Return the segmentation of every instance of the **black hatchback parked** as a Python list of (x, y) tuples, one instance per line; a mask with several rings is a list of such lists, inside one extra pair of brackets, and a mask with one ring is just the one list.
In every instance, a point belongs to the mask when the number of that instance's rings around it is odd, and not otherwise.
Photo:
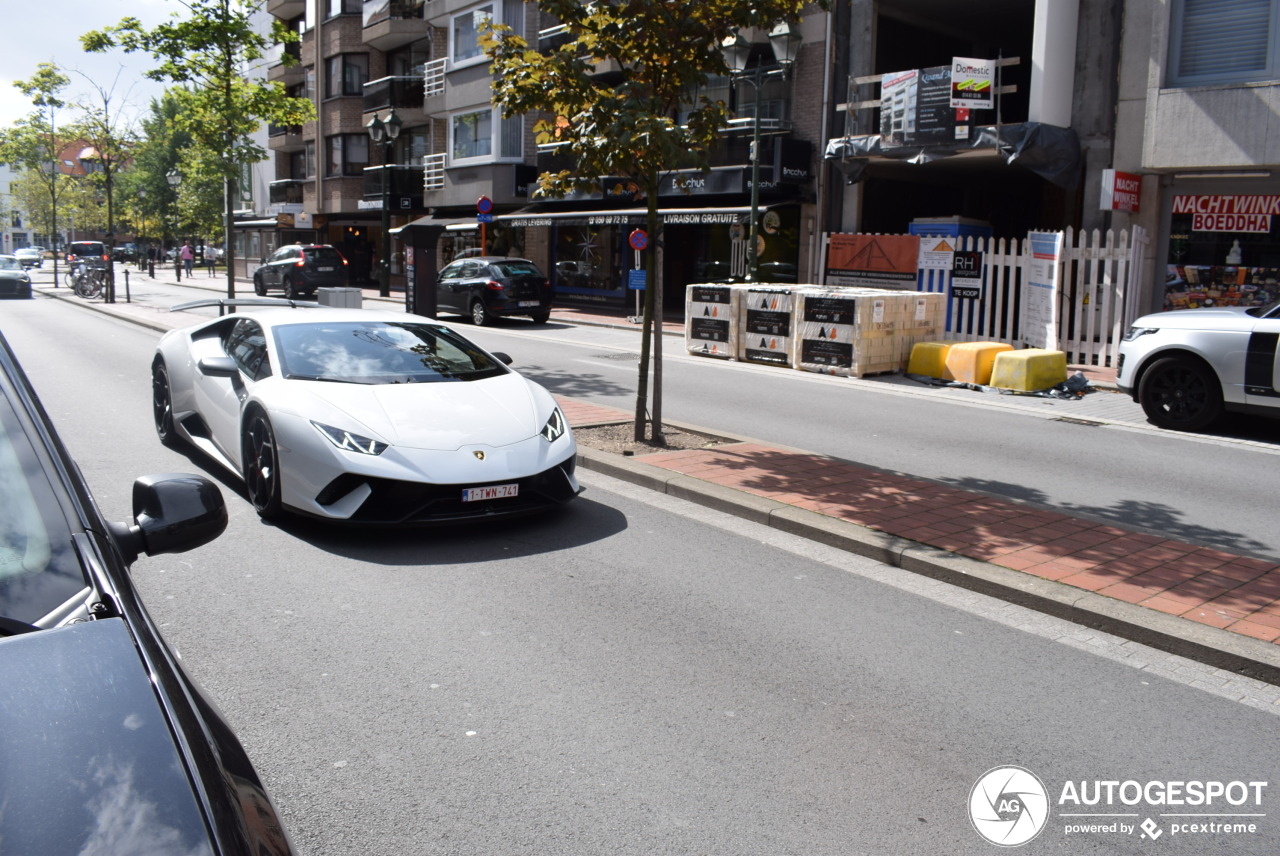
[(457, 312), (469, 317), (475, 325), (488, 325), (495, 317), (516, 316), (530, 316), (535, 323), (545, 323), (550, 317), (552, 298), (550, 282), (537, 265), (527, 259), (500, 257), (471, 257), (454, 261), (439, 273), (437, 285), (437, 312)]
[(292, 244), (281, 247), (265, 260), (254, 274), (253, 278), (255, 294), (265, 296), (270, 289), (282, 289), (286, 298), (293, 299), (303, 296), (312, 297), (319, 287), (346, 287), (348, 283), (348, 262), (337, 249), (329, 245), (314, 245)]

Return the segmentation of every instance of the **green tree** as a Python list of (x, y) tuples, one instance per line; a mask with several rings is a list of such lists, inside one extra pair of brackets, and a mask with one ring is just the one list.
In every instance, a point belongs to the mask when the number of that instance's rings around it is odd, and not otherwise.
[[(76, 126), (76, 134), (88, 145), (80, 156), (86, 173), (84, 181), (98, 192), (96, 197), (104, 201), (106, 243), (110, 254), (114, 249), (118, 228), (116, 208), (116, 191), (120, 175), (130, 167), (130, 158), (138, 142), (137, 132), (128, 125), (119, 107), (113, 106), (115, 83), (109, 88), (89, 77), (82, 74), (94, 89), (98, 97), (79, 103), (82, 114)], [(107, 301), (114, 301), (114, 275), (108, 287)]]
[[(159, 65), (146, 75), (155, 80), (172, 82), (184, 88), (183, 110), (173, 118), (177, 128), (189, 135), (191, 146), (201, 150), (195, 157), (201, 165), (213, 164), (223, 200), (223, 229), (228, 250), (233, 246), (233, 216), (236, 182), (242, 166), (266, 159), (267, 153), (250, 139), (263, 121), (281, 125), (299, 125), (313, 116), (314, 110), (309, 100), (289, 96), (280, 83), (243, 78), (242, 71), (261, 58), (273, 43), (290, 43), (298, 40), (298, 34), (274, 18), (271, 39), (257, 30), (254, 16), (262, 8), (262, 0), (184, 0), (186, 15), (175, 14), (169, 22), (146, 30), (137, 18), (127, 17), (112, 27), (83, 35), (80, 40), (87, 51), (100, 52), (115, 48), (149, 53)], [(236, 292), (233, 266), (227, 265), (227, 295), (232, 298)]]
[[(625, 178), (635, 183), (647, 204), (648, 250), (641, 353), (635, 415), (635, 440), (644, 442), (651, 342), (659, 338), (654, 332), (654, 295), (660, 288), (652, 249), (659, 239), (657, 213), (659, 183), (663, 174), (674, 169), (709, 169), (709, 157), (729, 119), (725, 104), (695, 95), (711, 76), (728, 73), (721, 49), (724, 40), (749, 27), (771, 28), (779, 22), (797, 23), (807, 3), (803, 0), (700, 0), (691, 3), (666, 0), (584, 3), (577, 0), (537, 0), (536, 6), (564, 24), (559, 45), (543, 53), (529, 47), (527, 41), (504, 26), (491, 27), (482, 44), (493, 61), (494, 103), (502, 108), (503, 116), (540, 115), (534, 129), (539, 144), (554, 144), (576, 164), (576, 169), (540, 175), (539, 191), (557, 197), (574, 190), (600, 190), (603, 177)], [(654, 362), (652, 441), (662, 444), (660, 347)]]
[(53, 244), (54, 258), (53, 276), (55, 288), (58, 283), (58, 238), (57, 205), (66, 182), (60, 181), (56, 162), (63, 140), (58, 134), (56, 126), (57, 111), (66, 105), (60, 93), (69, 85), (69, 78), (53, 63), (40, 63), (31, 79), (15, 81), (13, 85), (31, 100), (37, 110), (0, 133), (0, 162), (13, 164), (35, 176), (46, 191), (49, 203), (47, 209), (42, 205), (32, 210), (47, 210), (46, 232)]

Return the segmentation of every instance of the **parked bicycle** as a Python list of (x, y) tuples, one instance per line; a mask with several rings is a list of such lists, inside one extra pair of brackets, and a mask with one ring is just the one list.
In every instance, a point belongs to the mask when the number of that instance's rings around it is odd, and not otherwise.
[(75, 263), (69, 276), (69, 283), (77, 296), (87, 299), (95, 298), (103, 295), (106, 285), (107, 270), (99, 268), (91, 268), (82, 263)]

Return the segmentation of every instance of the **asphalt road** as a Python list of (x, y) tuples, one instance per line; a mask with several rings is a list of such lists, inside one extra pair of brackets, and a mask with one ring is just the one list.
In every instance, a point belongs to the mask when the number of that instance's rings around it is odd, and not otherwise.
[[(1280, 760), (1274, 689), (1252, 684), (1257, 703), (1230, 702), (1209, 691), (1214, 671), (702, 509), (591, 473), (582, 474), (589, 492), (561, 513), (522, 522), (434, 531), (368, 533), (302, 523), (262, 525), (230, 480), (223, 484), (233, 518), (226, 536), (191, 554), (142, 560), (134, 570), (143, 595), (167, 636), (232, 721), (282, 809), (296, 845), (308, 854), (797, 854), (991, 854), (966, 811), (971, 790), (985, 770), (1019, 764), (1043, 779), (1054, 813), (1024, 853), (1149, 853), (1156, 845), (1135, 831), (1068, 834), (1074, 806), (1058, 803), (1067, 781), (1266, 781), (1260, 805), (1184, 809), (1255, 814), (1252, 834), (1174, 834), (1170, 807), (1111, 805), (1108, 823), (1157, 823), (1165, 853), (1280, 853), (1277, 797), (1270, 782)], [(109, 515), (125, 515), (131, 478), (143, 472), (214, 469), (160, 446), (151, 430), (147, 366), (156, 334), (52, 300), (6, 305), (0, 323)]]

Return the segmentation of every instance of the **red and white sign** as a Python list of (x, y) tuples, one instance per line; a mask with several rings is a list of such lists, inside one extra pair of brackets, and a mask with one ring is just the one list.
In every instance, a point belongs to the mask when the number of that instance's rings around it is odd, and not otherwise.
[(1112, 169), (1105, 169), (1102, 178), (1103, 183), (1100, 209), (1122, 211), (1135, 213), (1139, 211), (1141, 184), (1141, 176)]
[(1280, 195), (1220, 195), (1180, 195), (1174, 197), (1172, 213), (1176, 215), (1192, 215), (1192, 231), (1251, 233), (1267, 234), (1272, 229), (1272, 217), (1280, 213)]

